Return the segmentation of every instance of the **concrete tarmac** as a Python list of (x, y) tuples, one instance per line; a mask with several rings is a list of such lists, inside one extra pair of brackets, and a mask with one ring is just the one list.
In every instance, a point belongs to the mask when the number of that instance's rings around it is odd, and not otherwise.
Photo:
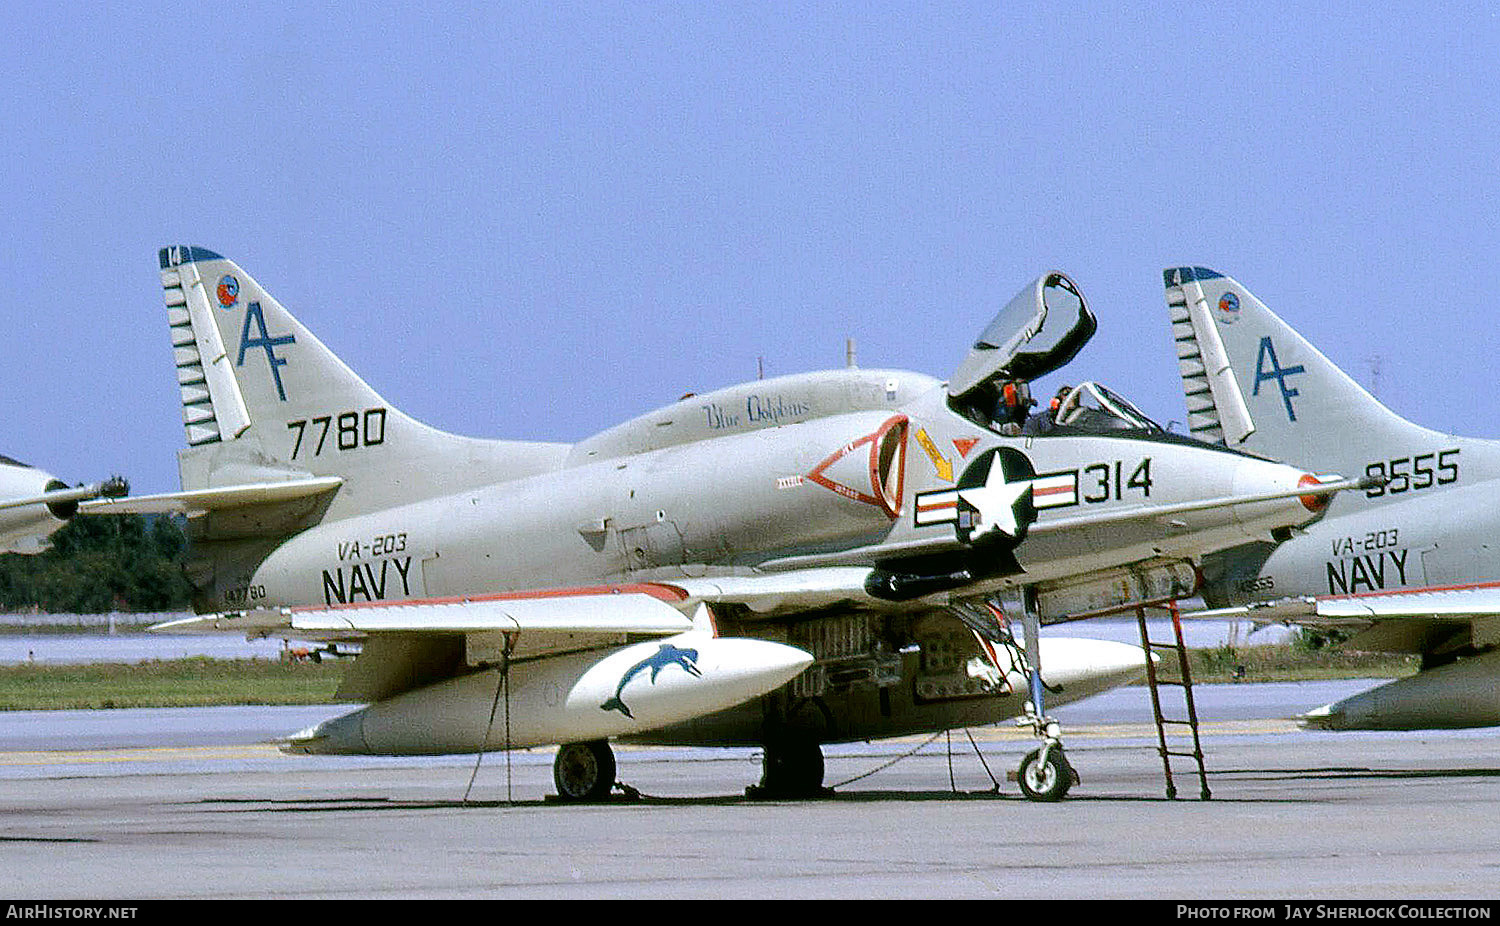
[(175, 711), (51, 712), (0, 716), (0, 859), (7, 896), (17, 899), (610, 897), (819, 898), (1487, 899), (1500, 894), (1500, 773), (1494, 730), (1405, 733), (1301, 732), (1288, 717), (1370, 683), (1199, 686), (1212, 801), (1202, 801), (1192, 761), (1175, 763), (1179, 800), (1167, 800), (1143, 688), (1124, 689), (1061, 710), (1069, 756), (1083, 778), (1062, 804), (1031, 804), (1005, 776), (1032, 745), (1028, 734), (1006, 726), (896, 741), (828, 747), (826, 782), (836, 786), (829, 798), (800, 801), (755, 801), (743, 795), (760, 773), (755, 750), (619, 748), (620, 779), (643, 795), (585, 807), (552, 803), (551, 750), (486, 755), (476, 771), (474, 756), (415, 759), (288, 757), (263, 740), (270, 731), (286, 732), (339, 708), (240, 708)]

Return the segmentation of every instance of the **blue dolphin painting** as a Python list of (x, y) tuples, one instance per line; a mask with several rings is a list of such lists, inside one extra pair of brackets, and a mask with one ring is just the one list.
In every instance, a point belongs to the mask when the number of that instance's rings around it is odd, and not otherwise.
[(661, 670), (671, 665), (679, 665), (693, 677), (702, 677), (695, 664), (699, 654), (696, 649), (680, 648), (663, 643), (655, 654), (631, 667), (620, 680), (615, 695), (601, 706), (602, 710), (617, 710), (629, 718), (634, 719), (633, 714), (620, 698), (626, 684), (637, 675), (649, 668), (651, 672), (651, 680), (653, 684)]

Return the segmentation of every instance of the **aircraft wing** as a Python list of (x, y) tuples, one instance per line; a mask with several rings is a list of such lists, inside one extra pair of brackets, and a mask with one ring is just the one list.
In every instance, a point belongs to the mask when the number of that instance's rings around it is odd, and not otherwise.
[(338, 606), (259, 609), (194, 617), (153, 625), (149, 630), (161, 633), (239, 632), (250, 638), (276, 637), (312, 642), (360, 642), (361, 654), (344, 678), (336, 696), (342, 700), (378, 700), (505, 660), (526, 660), (619, 645), (638, 639), (670, 636), (709, 625), (706, 614), (692, 620), (679, 609), (683, 593), (668, 586), (643, 584), (486, 596)]
[(1500, 642), (1500, 582), (1448, 587), (1428, 587), (1362, 594), (1291, 598), (1191, 613), (1193, 619), (1250, 619), (1258, 624), (1281, 623), (1322, 628), (1351, 629), (1357, 632), (1346, 645), (1360, 650), (1428, 653), (1449, 636), (1472, 633), (1474, 642)]
[(690, 631), (693, 622), (675, 605), (682, 595), (667, 586), (637, 585), (461, 598), (417, 600), (350, 605), (261, 609), (198, 616), (152, 625), (151, 632), (173, 633), (240, 632), (254, 638), (277, 637), (315, 642), (354, 641), (381, 634), (451, 635), (516, 633), (520, 638), (538, 638), (525, 649), (533, 655), (564, 638), (580, 639), (592, 636), (667, 635)]
[(677, 634), (691, 629), (694, 622), (686, 615), (702, 604), (740, 604), (762, 615), (811, 610), (845, 603), (889, 605), (864, 590), (871, 567), (831, 567), (752, 576), (731, 576), (579, 589), (551, 589), (486, 596), (314, 607), (254, 609), (197, 616), (152, 625), (152, 632), (183, 634), (236, 632), (251, 638), (277, 637), (312, 642), (353, 642), (384, 634), (431, 635), (518, 633), (517, 657), (556, 649), (559, 643), (570, 642), (569, 649), (587, 648), (588, 638)]

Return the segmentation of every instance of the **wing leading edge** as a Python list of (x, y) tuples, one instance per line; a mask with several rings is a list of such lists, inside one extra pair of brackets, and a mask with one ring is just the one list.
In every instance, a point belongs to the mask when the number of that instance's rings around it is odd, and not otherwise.
[(585, 636), (616, 637), (622, 635), (664, 636), (689, 631), (694, 624), (675, 604), (683, 599), (682, 593), (665, 585), (639, 585), (544, 591), (476, 597), (434, 599), (338, 606), (261, 609), (205, 615), (157, 624), (149, 629), (162, 633), (239, 632), (251, 637), (279, 637), (317, 642), (357, 640), (379, 634), (429, 635), (520, 634), (528, 641), (525, 651), (535, 656), (551, 648), (550, 642), (563, 637), (580, 644)]

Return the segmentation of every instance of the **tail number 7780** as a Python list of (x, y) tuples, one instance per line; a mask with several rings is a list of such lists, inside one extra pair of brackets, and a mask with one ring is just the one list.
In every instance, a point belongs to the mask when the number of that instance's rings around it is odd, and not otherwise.
[(291, 458), (295, 460), (306, 450), (308, 456), (319, 456), (326, 450), (350, 451), (363, 447), (377, 446), (384, 443), (387, 410), (383, 408), (362, 410), (286, 422), (288, 429), (296, 432)]

